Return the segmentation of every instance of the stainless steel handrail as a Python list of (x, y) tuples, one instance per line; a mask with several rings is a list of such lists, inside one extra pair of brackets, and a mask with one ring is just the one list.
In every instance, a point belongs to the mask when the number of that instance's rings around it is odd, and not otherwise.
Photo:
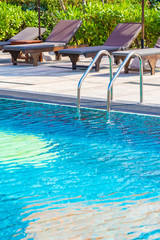
[(142, 60), (141, 56), (138, 53), (132, 52), (130, 53), (129, 53), (119, 68), (114, 76), (110, 82), (108, 86), (107, 97), (107, 109), (108, 113), (110, 110), (110, 106), (111, 94), (111, 90), (116, 79), (119, 75), (122, 69), (126, 64), (128, 61), (132, 56), (137, 57), (138, 57), (139, 61), (140, 68), (139, 73), (140, 71), (140, 103), (144, 102), (143, 101), (143, 69)]
[[(92, 68), (94, 64), (97, 60), (102, 54), (108, 56), (109, 58), (109, 64), (110, 68), (109, 66), (110, 72), (110, 81), (111, 81), (113, 76), (112, 65), (112, 61), (111, 56), (108, 51), (104, 50), (102, 50), (98, 52), (95, 57), (92, 61), (87, 69), (81, 78), (78, 84), (77, 93), (77, 108), (80, 108), (80, 92), (82, 83), (87, 76), (90, 71)], [(111, 94), (112, 96), (112, 93)]]

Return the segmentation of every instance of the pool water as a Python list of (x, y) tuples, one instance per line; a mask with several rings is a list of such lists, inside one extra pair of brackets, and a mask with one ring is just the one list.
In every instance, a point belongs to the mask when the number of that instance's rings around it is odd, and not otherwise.
[(84, 109), (78, 114), (76, 108), (63, 106), (4, 99), (0, 99), (0, 203), (0, 239), (34, 239), (38, 240), (45, 239), (114, 239), (118, 240), (125, 239), (160, 239), (160, 118), (156, 117), (114, 112), (111, 112), (110, 117), (104, 111)]

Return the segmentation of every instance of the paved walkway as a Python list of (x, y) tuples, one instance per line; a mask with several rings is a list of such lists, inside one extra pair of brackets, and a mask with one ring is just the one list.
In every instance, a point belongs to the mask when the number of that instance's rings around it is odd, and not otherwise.
[[(79, 68), (73, 71), (71, 68), (71, 63), (68, 58), (63, 58), (59, 62), (54, 60), (54, 56), (51, 55), (53, 61), (45, 61), (36, 67), (24, 63), (20, 63), (16, 66), (12, 65), (9, 54), (0, 52), (0, 96), (11, 97), (17, 98), (51, 102), (59, 102), (76, 105), (77, 87), (78, 83), (84, 72), (84, 68)], [(112, 109), (121, 109), (125, 111), (147, 112), (153, 114), (160, 114), (160, 65), (158, 62), (158, 67), (156, 70), (156, 74), (152, 76), (148, 73), (144, 73), (144, 104), (139, 104), (139, 74), (136, 72), (132, 72), (128, 74), (121, 73), (114, 85), (114, 101), (112, 105)], [(109, 67), (107, 58), (103, 58), (100, 71), (96, 73), (93, 69), (86, 79), (82, 86), (81, 92), (82, 104), (84, 106), (92, 105), (98, 107), (106, 108), (107, 88), (109, 81)], [(89, 65), (92, 59), (87, 59), (80, 57), (80, 65)], [(117, 66), (113, 65), (114, 74), (117, 70)]]

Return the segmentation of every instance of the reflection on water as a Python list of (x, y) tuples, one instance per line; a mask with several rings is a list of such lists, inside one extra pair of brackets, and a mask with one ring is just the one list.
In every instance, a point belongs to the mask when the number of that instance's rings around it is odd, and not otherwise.
[[(111, 202), (107, 204), (103, 203), (94, 203), (80, 202), (72, 204), (60, 204), (56, 205), (52, 204), (50, 208), (44, 209), (38, 208), (40, 204), (37, 204), (37, 211), (28, 215), (28, 216), (22, 220), (30, 222), (25, 230), (27, 235), (24, 239), (52, 239), (116, 239), (120, 240), (127, 239), (139, 239), (142, 233), (145, 233), (141, 239), (158, 239), (160, 235), (160, 228), (158, 231), (157, 226), (160, 226), (160, 201), (154, 202), (154, 199), (150, 199), (151, 203), (146, 198), (136, 201), (123, 201), (116, 203)], [(32, 208), (31, 204), (28, 208)], [(150, 235), (150, 238), (146, 237)]]
[(57, 145), (58, 144), (52, 142), (51, 146), (45, 140), (33, 135), (29, 135), (19, 134), (4, 132), (0, 132), (0, 144), (1, 148), (0, 155), (0, 164), (9, 164), (8, 166), (10, 167), (14, 165), (15, 166), (23, 164), (23, 165), (27, 164), (31, 164), (35, 166), (41, 165), (44, 164), (45, 160), (56, 158), (57, 153), (53, 151), (49, 152), (52, 148), (52, 151)]
[(160, 239), (160, 139), (159, 135), (160, 129), (160, 118), (117, 113), (111, 113), (108, 119), (105, 112), (83, 109), (77, 117), (77, 110), (73, 108), (7, 100), (0, 100), (0, 148), (0, 239), (10, 240), (31, 239), (37, 240), (64, 239), (113, 239), (117, 240), (132, 239)]

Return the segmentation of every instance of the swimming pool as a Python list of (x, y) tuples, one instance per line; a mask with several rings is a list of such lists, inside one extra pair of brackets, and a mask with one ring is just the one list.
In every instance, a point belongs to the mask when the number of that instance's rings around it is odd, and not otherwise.
[(63, 106), (4, 99), (0, 99), (0, 144), (1, 148), (0, 155), (0, 239), (82, 239), (160, 239), (160, 129), (160, 118), (149, 116), (111, 112), (110, 119), (106, 116), (106, 112), (88, 109), (82, 109), (79, 117), (76, 108)]

